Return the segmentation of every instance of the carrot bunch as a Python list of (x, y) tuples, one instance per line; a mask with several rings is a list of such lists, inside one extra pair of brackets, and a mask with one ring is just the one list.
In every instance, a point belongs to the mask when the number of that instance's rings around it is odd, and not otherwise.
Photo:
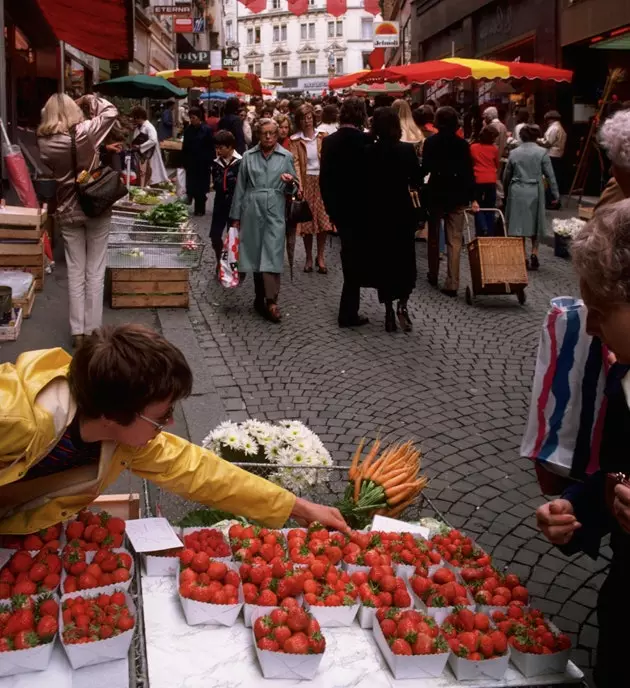
[(366, 442), (362, 439), (355, 453), (348, 473), (349, 483), (342, 501), (338, 506), (351, 526), (359, 528), (370, 522), (375, 513), (395, 517), (402, 513), (414, 500), (427, 483), (426, 477), (419, 475), (421, 454), (411, 441), (390, 446), (379, 454), (381, 443), (379, 439), (375, 440), (366, 457), (362, 460), (362, 454)]

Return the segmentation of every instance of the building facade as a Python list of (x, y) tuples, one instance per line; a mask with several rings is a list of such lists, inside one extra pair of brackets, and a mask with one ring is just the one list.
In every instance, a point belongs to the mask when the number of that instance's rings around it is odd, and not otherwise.
[(236, 0), (228, 0), (224, 5), (223, 28), (223, 38), (226, 47), (238, 46), (240, 50), (240, 70), (252, 72), (265, 79), (281, 81), (283, 85), (279, 91), (304, 91), (315, 93), (327, 88), (329, 77), (358, 71), (366, 67), (368, 57), (373, 47), (373, 23), (379, 19), (364, 11), (361, 0), (349, 0), (347, 12), (343, 16), (336, 18), (326, 13), (325, 0), (309, 0), (308, 12), (298, 17), (288, 11), (287, 0), (269, 0), (266, 10), (257, 14), (252, 13)]

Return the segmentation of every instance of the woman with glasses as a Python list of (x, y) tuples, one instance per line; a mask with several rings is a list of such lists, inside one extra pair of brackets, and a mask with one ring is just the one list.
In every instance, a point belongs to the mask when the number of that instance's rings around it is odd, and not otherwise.
[(173, 406), (192, 392), (192, 373), (181, 351), (157, 333), (140, 325), (130, 324), (95, 330), (72, 357), (60, 348), (23, 353), (14, 364), (0, 364), (0, 516), (0, 534), (31, 534), (68, 519), (95, 500), (127, 470), (189, 500), (237, 514), (272, 527), (281, 527), (290, 516), (305, 524), (316, 520), (335, 529), (348, 530), (337, 509), (311, 503), (253, 474), (236, 467), (211, 452), (163, 430), (173, 423)]

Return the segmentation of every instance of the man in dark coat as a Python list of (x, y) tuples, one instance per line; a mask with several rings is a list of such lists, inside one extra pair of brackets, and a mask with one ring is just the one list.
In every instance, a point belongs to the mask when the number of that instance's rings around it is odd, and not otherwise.
[(184, 132), (183, 143), (183, 161), (186, 174), (186, 191), (189, 201), (194, 203), (194, 215), (199, 216), (205, 215), (206, 201), (210, 185), (210, 172), (212, 163), (215, 158), (215, 147), (213, 135), (209, 127), (205, 124), (202, 110), (197, 107), (191, 107), (189, 111), (190, 124)]
[(362, 326), (369, 322), (367, 318), (359, 316), (362, 258), (359, 240), (364, 224), (364, 210), (367, 204), (364, 196), (363, 159), (366, 146), (370, 143), (370, 139), (363, 131), (366, 119), (365, 102), (359, 98), (353, 97), (345, 100), (340, 110), (340, 127), (338, 131), (326, 137), (322, 144), (320, 168), (320, 188), (326, 211), (337, 230), (341, 240), (341, 257), (344, 280), (339, 309), (338, 322), (340, 327)]
[(243, 123), (238, 113), (241, 106), (238, 98), (234, 97), (228, 99), (225, 105), (224, 112), (217, 126), (217, 130), (224, 130), (229, 131), (234, 135), (236, 142), (235, 148), (238, 153), (242, 155), (247, 148), (243, 130)]

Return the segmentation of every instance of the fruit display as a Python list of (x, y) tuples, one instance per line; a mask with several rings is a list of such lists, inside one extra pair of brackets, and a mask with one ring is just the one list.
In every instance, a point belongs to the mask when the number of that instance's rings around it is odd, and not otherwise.
[(45, 548), (33, 555), (27, 550), (19, 550), (14, 553), (6, 564), (0, 571), (0, 599), (5, 600), (16, 595), (34, 595), (44, 592), (55, 592), (60, 584), (62, 565), (62, 560), (56, 551), (53, 552)]
[(106, 548), (96, 550), (89, 563), (85, 551), (75, 546), (75, 540), (65, 546), (62, 552), (64, 572), (62, 583), (62, 590), (64, 594), (74, 593), (78, 591), (107, 586), (116, 585), (124, 589), (128, 589), (133, 573), (133, 560), (129, 552), (123, 549), (113, 550)]
[(290, 529), (287, 534), (287, 549), (290, 561), (300, 565), (308, 565), (317, 559), (338, 565), (342, 558), (342, 551), (348, 540), (347, 536), (338, 532), (330, 532), (319, 523), (314, 523), (307, 529)]
[(358, 588), (352, 581), (349, 573), (322, 561), (315, 561), (308, 567), (304, 584), (304, 600), (310, 606), (322, 606), (329, 607), (352, 606), (358, 604)]
[(244, 599), (247, 604), (263, 606), (276, 606), (288, 597), (295, 598), (302, 594), (304, 587), (305, 572), (300, 568), (295, 569), (292, 564), (276, 559), (272, 564), (256, 565), (242, 564), (239, 571), (243, 587), (243, 593)]
[(400, 577), (395, 576), (394, 569), (389, 566), (375, 566), (370, 569), (369, 573), (357, 572), (352, 574), (351, 581), (357, 586), (360, 598), (363, 606), (375, 608), (392, 607), (403, 608), (411, 606), (411, 598), (404, 580)]
[(32, 551), (39, 551), (43, 549), (47, 549), (51, 551), (57, 551), (60, 547), (60, 538), (62, 531), (62, 524), (60, 523), (45, 529), (41, 530), (37, 533), (26, 535), (0, 535), (0, 548), (13, 549)]
[(244, 526), (240, 524), (235, 524), (229, 528), (230, 545), (234, 559), (239, 562), (253, 564), (257, 563), (262, 564), (270, 562), (276, 557), (286, 561), (287, 557), (285, 544), (286, 540), (282, 532), (256, 526)]
[(343, 550), (343, 563), (350, 565), (349, 569), (354, 570), (350, 567), (365, 567), (366, 571), (373, 566), (391, 565), (392, 561), (391, 555), (387, 552), (388, 533), (351, 531), (350, 540)]
[(365, 440), (361, 441), (354, 455), (348, 475), (349, 482), (343, 498), (337, 505), (351, 527), (362, 528), (370, 523), (375, 514), (397, 517), (414, 501), (428, 482), (427, 477), (419, 475), (421, 454), (410, 441), (403, 444), (395, 444), (380, 453), (381, 443), (377, 438), (364, 460), (362, 456)]
[(486, 607), (504, 607), (513, 601), (527, 604), (529, 600), (529, 594), (526, 588), (522, 586), (518, 577), (514, 574), (502, 575), (490, 565), (485, 566), (462, 568), (460, 574), (465, 586), (470, 590), (476, 604)]
[(228, 558), (232, 555), (230, 547), (222, 533), (218, 529), (200, 528), (184, 534), (184, 547), (195, 552), (206, 552), (212, 558)]
[(58, 602), (51, 596), (43, 597), (36, 601), (26, 595), (15, 595), (12, 599), (10, 605), (0, 605), (0, 653), (29, 649), (52, 642), (58, 631), (58, 617), (59, 609)]
[(458, 530), (453, 529), (441, 534), (436, 535), (430, 540), (435, 548), (441, 555), (443, 559), (455, 568), (461, 568), (467, 566), (483, 567), (491, 564), (491, 557), (486, 553), (474, 544), (471, 538), (464, 535)]
[(119, 548), (123, 546), (125, 527), (125, 522), (121, 518), (114, 517), (105, 511), (97, 513), (84, 509), (79, 512), (74, 520), (67, 523), (65, 530), (66, 539), (76, 547), (86, 551), (95, 551), (102, 548)]
[(508, 612), (494, 611), (491, 618), (498, 628), (507, 636), (509, 645), (519, 652), (540, 655), (549, 655), (567, 650), (571, 647), (570, 638), (565, 634), (560, 633), (545, 620), (541, 611), (534, 609), (527, 609), (515, 603), (508, 605)]
[(111, 594), (100, 594), (94, 597), (77, 597), (65, 599), (62, 604), (62, 614), (63, 626), (62, 635), (63, 641), (66, 645), (91, 643), (117, 636), (134, 628), (135, 622), (134, 615), (128, 606), (126, 597), (123, 592), (118, 591)]
[(435, 616), (435, 610), (449, 609), (455, 606), (469, 606), (473, 605), (464, 586), (450, 568), (440, 567), (431, 576), (413, 575), (409, 580), (411, 588), (419, 600), (424, 604), (431, 615)]

